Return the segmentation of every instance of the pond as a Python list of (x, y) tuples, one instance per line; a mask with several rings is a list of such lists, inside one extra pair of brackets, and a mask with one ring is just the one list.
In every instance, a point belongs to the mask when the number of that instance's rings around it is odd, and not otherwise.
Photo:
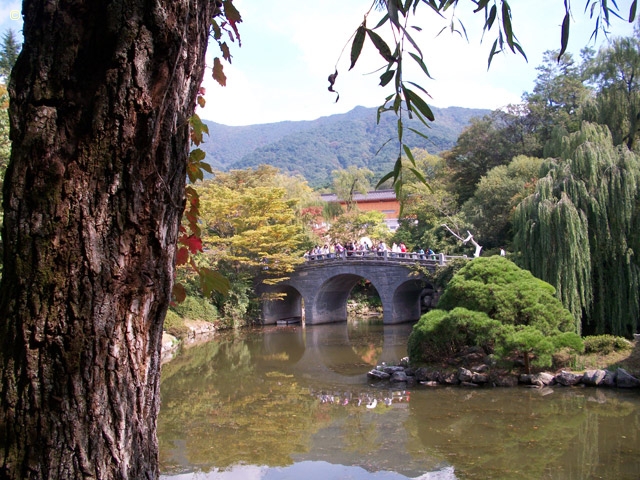
[(597, 388), (557, 387), (542, 390), (526, 388), (405, 387), (397, 390), (367, 381), (366, 372), (383, 361), (393, 363), (406, 355), (406, 341), (412, 325), (383, 325), (378, 321), (358, 321), (329, 325), (270, 327), (218, 334), (213, 341), (186, 350), (163, 367), (161, 386), (161, 409), (158, 426), (162, 480), (351, 479), (355, 480), (440, 479), (640, 479), (640, 392)]

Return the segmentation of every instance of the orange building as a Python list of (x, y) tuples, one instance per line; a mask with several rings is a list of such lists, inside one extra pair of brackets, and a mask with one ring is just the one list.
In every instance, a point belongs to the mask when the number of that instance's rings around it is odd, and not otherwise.
[[(394, 231), (398, 228), (398, 220), (400, 208), (400, 204), (393, 189), (381, 190), (371, 191), (365, 194), (354, 193), (353, 200), (359, 210), (364, 211), (377, 211), (385, 214), (385, 222), (390, 229)], [(346, 209), (346, 202), (340, 199), (334, 194), (322, 194), (321, 199), (326, 202), (339, 202)]]

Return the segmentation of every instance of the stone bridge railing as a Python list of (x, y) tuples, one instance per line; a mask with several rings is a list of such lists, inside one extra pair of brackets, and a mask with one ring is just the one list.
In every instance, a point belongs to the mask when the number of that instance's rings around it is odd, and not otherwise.
[(399, 253), (388, 251), (379, 252), (370, 250), (368, 251), (344, 251), (340, 253), (305, 255), (307, 264), (323, 264), (327, 262), (338, 261), (386, 261), (400, 263), (419, 263), (427, 265), (444, 265), (450, 260), (460, 258), (467, 259), (467, 255), (461, 256), (450, 256), (442, 253), (429, 255), (413, 252)]

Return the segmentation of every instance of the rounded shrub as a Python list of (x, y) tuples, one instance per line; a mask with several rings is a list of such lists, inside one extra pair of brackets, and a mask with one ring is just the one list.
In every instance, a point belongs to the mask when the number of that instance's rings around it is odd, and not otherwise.
[(605, 334), (603, 335), (587, 336), (583, 339), (584, 341), (585, 353), (598, 353), (604, 355), (610, 354), (615, 351), (622, 351), (632, 349), (632, 343), (622, 337)]
[(468, 346), (479, 346), (487, 353), (492, 353), (494, 348), (494, 340), (498, 337), (501, 327), (501, 323), (488, 317), (485, 313), (473, 311), (461, 307), (448, 311), (436, 309), (425, 314), (414, 327), (408, 341), (408, 353), (411, 361), (424, 362), (435, 362), (455, 355)]

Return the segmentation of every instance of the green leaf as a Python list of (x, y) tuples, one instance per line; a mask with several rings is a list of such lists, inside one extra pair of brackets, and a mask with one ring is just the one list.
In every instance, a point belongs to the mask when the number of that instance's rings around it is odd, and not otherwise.
[(375, 189), (377, 189), (388, 180), (393, 177), (394, 177), (394, 172), (392, 171), (390, 172), (389, 172), (382, 177), (376, 185)]
[(399, 155), (395, 163), (393, 171), (394, 179), (394, 180), (398, 178), (402, 169), (402, 161), (401, 155)]
[(403, 132), (403, 124), (402, 119), (403, 118), (399, 117), (397, 123), (398, 142), (402, 142)]
[(363, 23), (357, 30), (352, 44), (351, 53), (351, 65), (349, 69), (350, 70), (354, 67), (361, 53), (364, 43), (366, 36), (366, 29)]
[(487, 5), (489, 1), (490, 0), (479, 0), (477, 3), (477, 8), (472, 12), (476, 13), (483, 9), (484, 7), (485, 9)]
[(199, 162), (199, 167), (203, 170), (209, 173), (209, 174), (213, 174), (213, 172), (212, 168), (210, 164), (205, 162)]
[(637, 8), (637, 0), (633, 0), (632, 4), (631, 5), (629, 13), (628, 22), (631, 23), (635, 20)]
[(409, 103), (413, 103), (420, 113), (424, 116), (431, 121), (435, 120), (433, 113), (428, 105), (419, 95), (403, 86), (403, 91), (405, 94), (405, 99), (407, 100), (407, 104), (409, 107)]
[(408, 159), (410, 160), (414, 167), (416, 166), (415, 161), (415, 159), (412, 153), (410, 148), (405, 144), (403, 144), (402, 147)]
[(514, 46), (527, 62), (528, 62), (528, 59), (524, 51), (518, 42), (514, 42)]
[(513, 52), (513, 45), (514, 39), (511, 22), (511, 16), (510, 7), (506, 0), (503, 0), (502, 7), (502, 16), (503, 28), (507, 38), (507, 43)]
[[(431, 138), (425, 134), (416, 129), (409, 127), (408, 129), (414, 133), (420, 136), (429, 141), (431, 141)], [(429, 126), (428, 126), (429, 128), (431, 127)]]
[(416, 61), (428, 78), (433, 79), (429, 73), (429, 72), (422, 58), (418, 57), (418, 56), (411, 52), (409, 52), (409, 55)]
[(212, 28), (213, 32), (214, 32), (213, 37), (215, 40), (219, 40), (221, 38), (222, 34), (222, 30), (221, 30), (219, 25), (218, 24), (215, 20), (212, 20), (211, 23)]
[(432, 188), (429, 184), (426, 179), (420, 171), (415, 168), (410, 167), (409, 169), (419, 181), (423, 184), (433, 193), (433, 189)]
[(189, 155), (189, 161), (193, 162), (194, 163), (200, 162), (202, 160), (206, 157), (206, 153), (202, 150), (198, 148), (191, 150), (190, 154)]
[(490, 10), (489, 16), (485, 24), (485, 29), (489, 31), (492, 27), (495, 20), (497, 14), (497, 10), (496, 5), (495, 6), (494, 4)]
[(380, 151), (390, 142), (394, 140), (394, 138), (391, 138), (389, 139), (383, 143), (380, 147), (376, 152), (374, 156), (377, 156)]
[(390, 19), (393, 24), (397, 26), (400, 26), (399, 22), (398, 9), (398, 0), (387, 0), (387, 8), (389, 16)]
[(407, 81), (406, 83), (411, 85), (417, 88), (430, 98), (432, 98), (431, 96), (422, 86), (411, 81)]
[(488, 60), (488, 69), (490, 68), (491, 62), (495, 54), (499, 52), (497, 49), (498, 40), (496, 39), (493, 44), (492, 46)]
[(222, 86), (226, 86), (226, 77), (223, 70), (223, 66), (219, 58), (215, 56), (212, 76), (214, 80), (215, 80)]
[(190, 137), (191, 135), (191, 140), (195, 145), (199, 145), (202, 142), (204, 133), (208, 134), (208, 128), (206, 124), (204, 124), (198, 115), (194, 113), (189, 120), (191, 128)]
[(393, 78), (395, 74), (395, 70), (387, 70), (387, 71), (383, 73), (380, 77), (380, 86), (386, 86)]
[(230, 284), (229, 280), (217, 271), (207, 268), (201, 268), (199, 271), (199, 275), (200, 285), (204, 295), (206, 297), (210, 296), (213, 291), (218, 292), (226, 296), (228, 293), (230, 288)]
[(568, 11), (567, 11), (564, 18), (562, 23), (561, 34), (561, 48), (556, 61), (560, 61), (560, 59), (565, 52), (567, 48), (569, 36), (570, 24), (570, 16)]
[(394, 101), (393, 109), (396, 114), (397, 114), (400, 108), (402, 103), (402, 99), (400, 95), (398, 94), (396, 94)]
[(386, 13), (383, 17), (373, 29), (377, 29), (386, 23), (389, 19), (389, 15), (387, 14)]
[(382, 57), (390, 63), (395, 62), (395, 58), (392, 56), (391, 51), (389, 47), (383, 39), (375, 32), (369, 29), (365, 29), (368, 35), (372, 42), (379, 52)]
[(410, 35), (408, 31), (403, 27), (400, 27), (402, 32), (403, 32), (404, 36), (412, 45), (418, 53), (420, 57), (421, 59), (423, 55), (421, 50), (417, 44)]

